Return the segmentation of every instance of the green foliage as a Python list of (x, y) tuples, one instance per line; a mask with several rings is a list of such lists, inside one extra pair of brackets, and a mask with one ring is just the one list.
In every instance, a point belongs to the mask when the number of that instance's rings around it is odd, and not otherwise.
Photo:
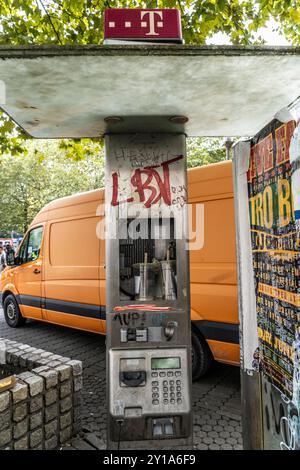
[(26, 144), (27, 153), (14, 156), (8, 154), (4, 155), (0, 161), (0, 228), (2, 232), (9, 232), (13, 230), (24, 233), (29, 224), (40, 209), (47, 203), (54, 199), (80, 192), (98, 188), (103, 186), (104, 174), (104, 155), (102, 145), (95, 143), (85, 143), (85, 158), (78, 160), (69, 157), (65, 151), (60, 149), (59, 141), (33, 141)]
[(256, 2), (259, 9), (260, 14), (264, 17), (271, 17), (275, 19), (278, 23), (278, 29), (281, 33), (285, 35), (287, 39), (291, 41), (292, 44), (296, 45), (300, 45), (300, 0), (257, 0)]
[(188, 157), (187, 162), (189, 168), (215, 163), (226, 160), (226, 152), (224, 144), (224, 139), (220, 138), (188, 138), (187, 141), (187, 153)]
[(22, 152), (26, 152), (26, 148), (22, 145), (26, 139), (24, 132), (17, 126), (14, 123), (7, 115), (0, 111), (0, 159), (2, 154), (9, 151), (13, 155), (15, 155)]

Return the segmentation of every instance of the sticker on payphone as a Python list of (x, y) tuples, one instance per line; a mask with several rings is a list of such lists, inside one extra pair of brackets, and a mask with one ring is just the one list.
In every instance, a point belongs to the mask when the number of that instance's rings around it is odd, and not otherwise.
[(125, 408), (124, 401), (122, 400), (115, 400), (114, 405), (114, 411), (115, 415), (123, 416), (124, 414), (124, 406)]

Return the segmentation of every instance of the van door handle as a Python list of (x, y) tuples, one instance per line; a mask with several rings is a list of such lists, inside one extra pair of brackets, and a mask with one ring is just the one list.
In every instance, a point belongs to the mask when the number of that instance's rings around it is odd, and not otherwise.
[(35, 268), (33, 272), (35, 274), (39, 274), (42, 272), (37, 268)]

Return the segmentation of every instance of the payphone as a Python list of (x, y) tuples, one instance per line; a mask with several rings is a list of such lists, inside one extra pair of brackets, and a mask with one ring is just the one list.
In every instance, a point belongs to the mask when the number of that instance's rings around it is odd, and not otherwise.
[(185, 136), (181, 134), (140, 134), (106, 135), (106, 182), (107, 256), (106, 261), (107, 355), (108, 412), (109, 416), (108, 448), (171, 447), (191, 445), (192, 424), (191, 415), (191, 365), (188, 254), (186, 242), (187, 220), (187, 198)]
[[(108, 448), (166, 447), (187, 446), (191, 443), (191, 376), (188, 256), (182, 231), (186, 226), (186, 208), (185, 133), (190, 136), (231, 136), (254, 135), (276, 111), (299, 95), (298, 77), (300, 72), (299, 49), (286, 47), (182, 46), (179, 16), (177, 12), (108, 9), (105, 37), (114, 45), (59, 46), (2, 46), (0, 52), (1, 81), (7, 86), (6, 102), (0, 107), (33, 138), (97, 138), (106, 136), (106, 196), (108, 229), (106, 267), (108, 423)], [(248, 202), (237, 193), (236, 200), (241, 219), (237, 221), (238, 231), (243, 225), (246, 230), (238, 245), (238, 254), (245, 269), (240, 271), (239, 278), (241, 317), (241, 344), (244, 357), (248, 346), (255, 355), (247, 355), (248, 364), (242, 364), (246, 387), (242, 388), (243, 401), (246, 411), (246, 433), (256, 441), (261, 431), (249, 417), (261, 416), (262, 409), (253, 398), (262, 392), (266, 395), (265, 424), (272, 420), (271, 434), (284, 432), (283, 448), (299, 446), (295, 439), (295, 418), (300, 415), (297, 396), (299, 383), (298, 364), (294, 368), (295, 384), (292, 398), (283, 397), (267, 383), (263, 390), (255, 382), (249, 387), (253, 362), (258, 366), (259, 356), (252, 332), (256, 325), (252, 315), (256, 313), (253, 283), (249, 222), (245, 220)], [(284, 153), (287, 127), (279, 126), (278, 143), (266, 128), (260, 137), (261, 145), (239, 144), (242, 153), (236, 160), (243, 164), (251, 154), (256, 155), (260, 172), (265, 161), (269, 177), (275, 177), (270, 162), (270, 141), (275, 155), (279, 155), (278, 175), (290, 170), (291, 188), (297, 176), (297, 163), (291, 157), (290, 168)], [(277, 295), (281, 303), (285, 301), (278, 286), (263, 286), (263, 296)], [(244, 176), (240, 188), (245, 194), (247, 166), (237, 168), (237, 177)], [(278, 195), (277, 187), (271, 187), (262, 195), (271, 204), (270, 194)], [(284, 226), (279, 239), (287, 240)], [(268, 182), (258, 174), (259, 185)], [(287, 193), (283, 185), (282, 198), (288, 199)], [(268, 236), (277, 226), (267, 227)], [(256, 203), (260, 219), (263, 211)], [(145, 45), (135, 44), (142, 39)], [(127, 44), (119, 43), (128, 38)], [(99, 308), (99, 319), (103, 318)]]

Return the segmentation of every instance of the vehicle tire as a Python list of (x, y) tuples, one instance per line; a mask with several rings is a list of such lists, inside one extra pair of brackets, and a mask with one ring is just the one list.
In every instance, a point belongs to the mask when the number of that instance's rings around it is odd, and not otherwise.
[(213, 357), (211, 352), (207, 344), (203, 338), (199, 335), (192, 329), (192, 377), (193, 381), (195, 381), (206, 374), (213, 362)]
[(3, 304), (4, 310), (4, 315), (6, 322), (10, 327), (14, 328), (19, 327), (24, 325), (26, 321), (26, 319), (21, 315), (19, 307), (15, 298), (13, 295), (8, 295), (5, 299)]

